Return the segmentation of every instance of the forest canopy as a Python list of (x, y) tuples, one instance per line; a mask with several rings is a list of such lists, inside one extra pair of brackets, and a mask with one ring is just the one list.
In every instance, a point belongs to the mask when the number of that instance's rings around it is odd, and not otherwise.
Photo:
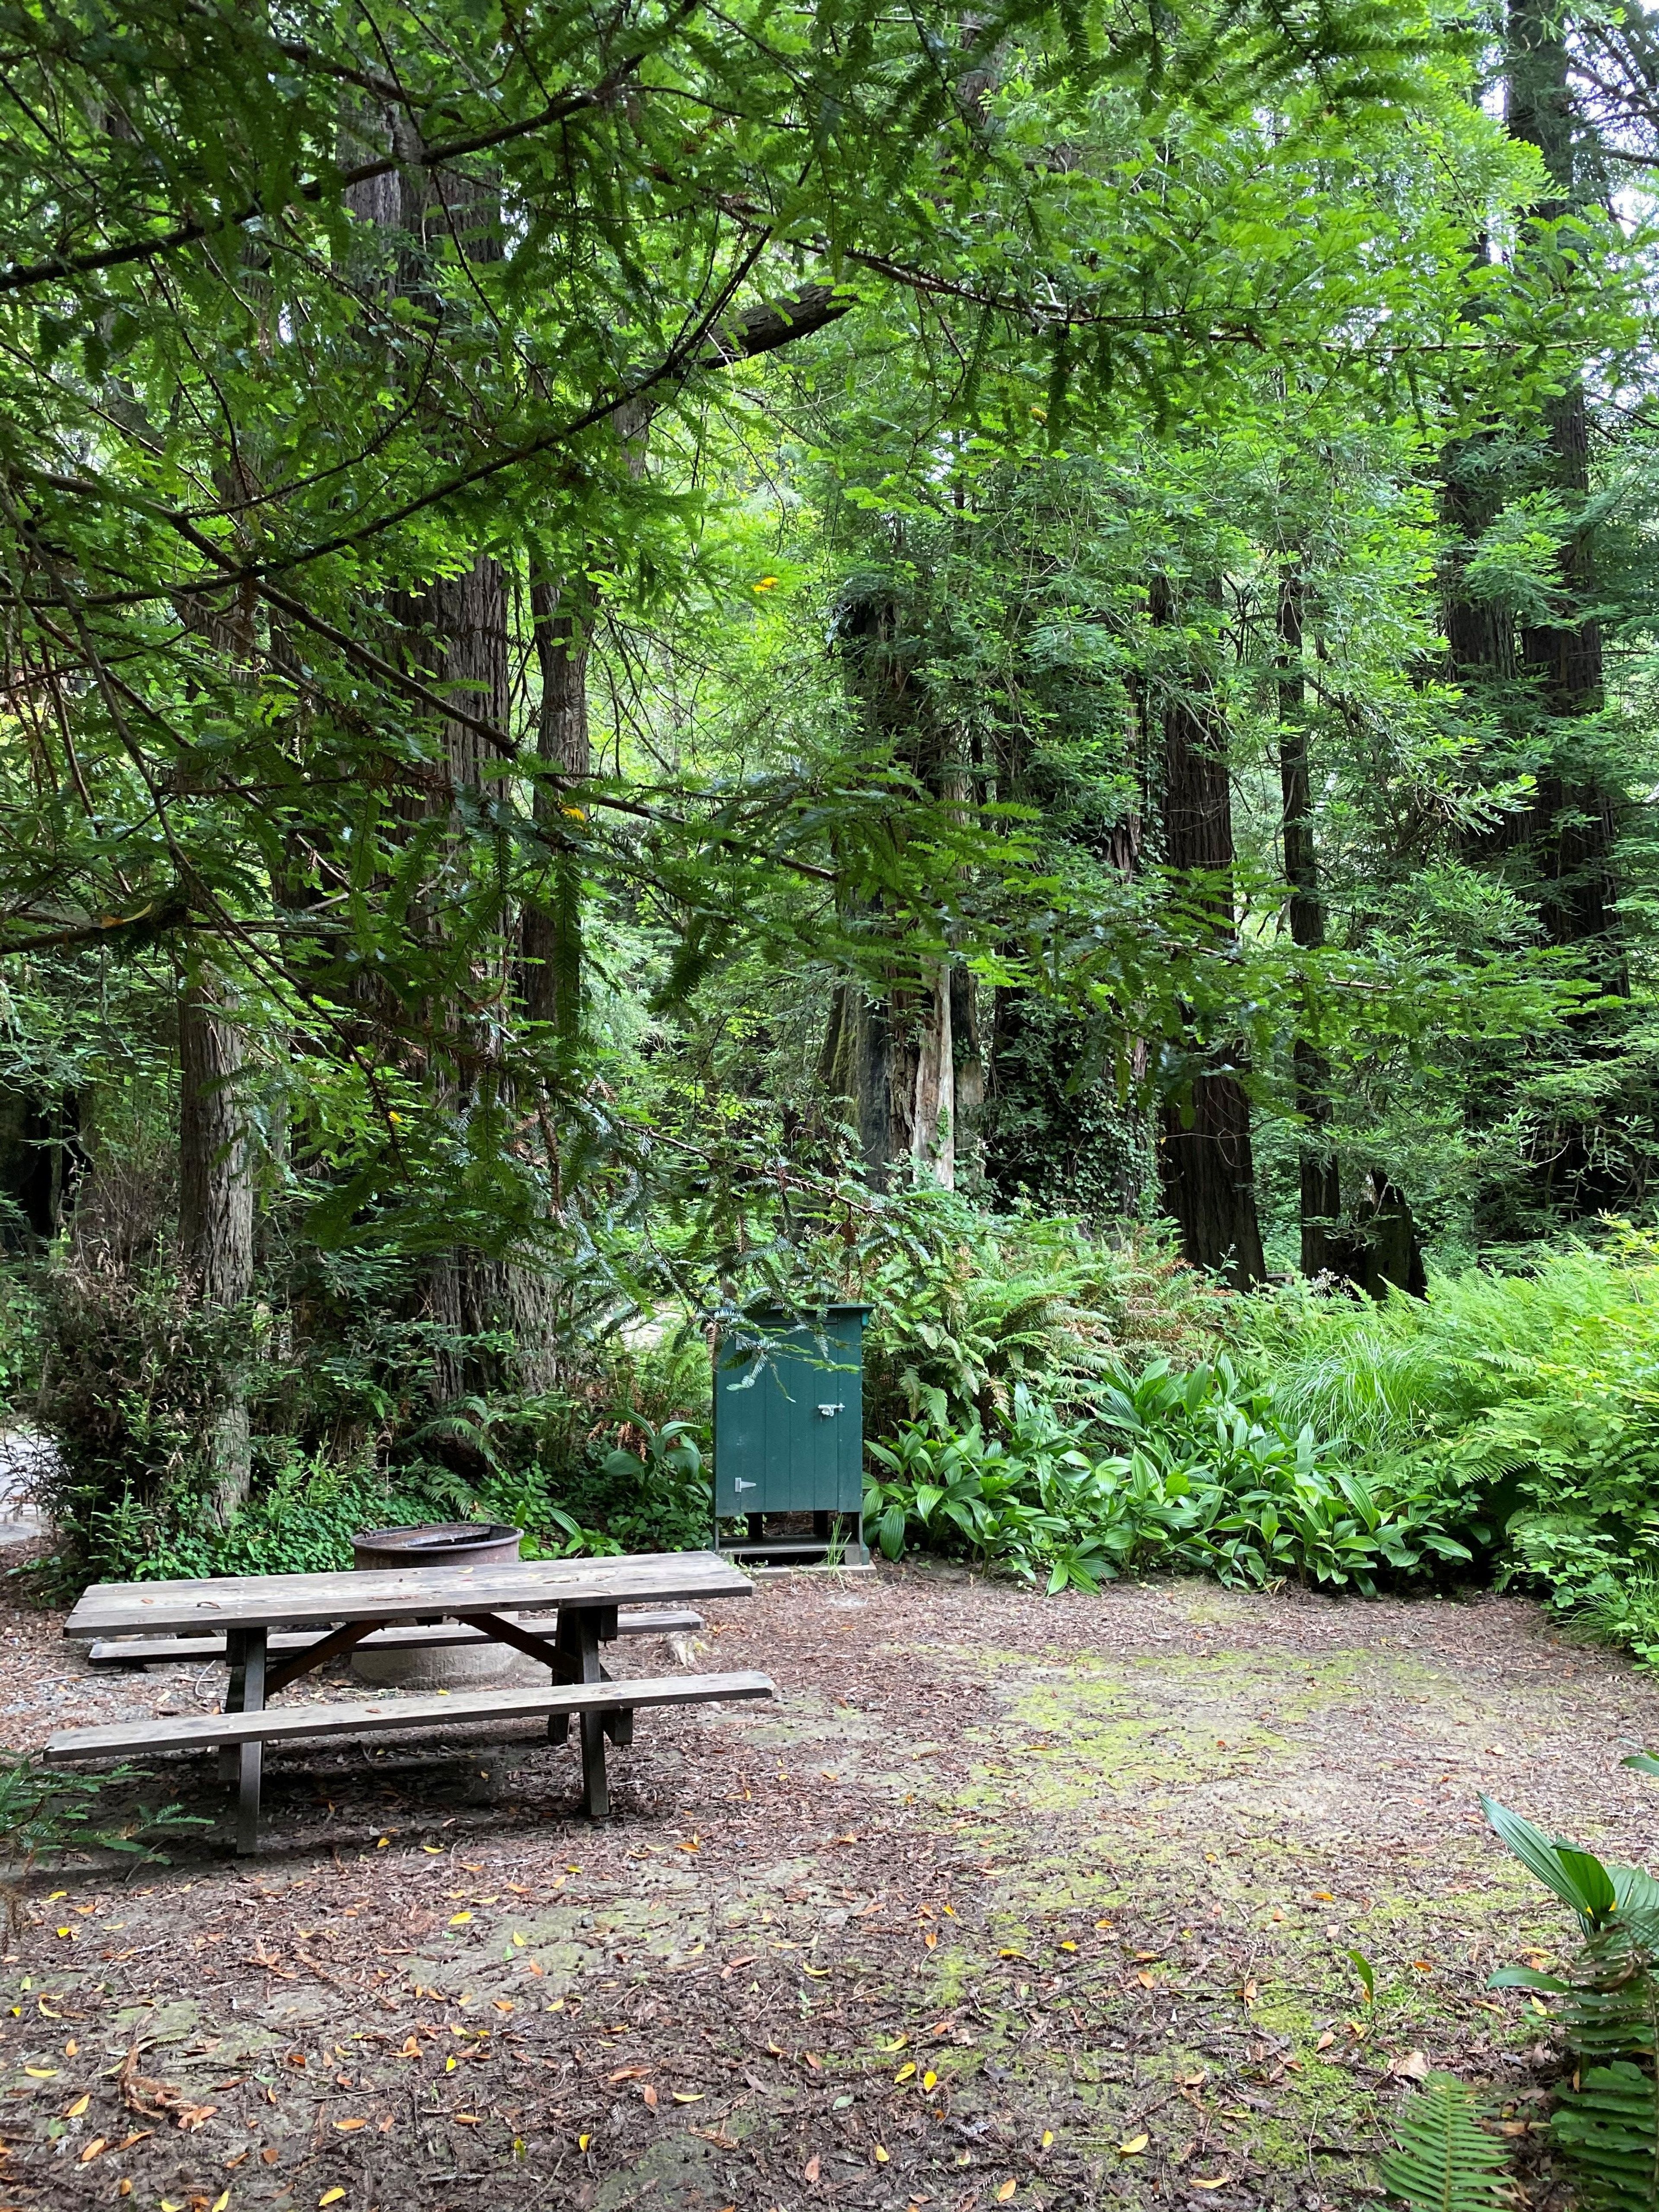
[(0, 14), (0, 524), (6, 702), (0, 724), (0, 1075), (15, 1397), (40, 1386), (85, 1556), (157, 1572), (199, 1507), (217, 1525), (374, 1473), (464, 1501), (525, 1471), (524, 1423), (573, 1452), (622, 1411), (642, 1481), (685, 1471), (659, 1425), (690, 1408), (706, 1327), (880, 1286), (874, 1373), (893, 1416), (1008, 1410), (1023, 1322), (963, 1322), (964, 1285), (1019, 1284), (1129, 1355), (1213, 1342), (1215, 1298), (1298, 1276), (1334, 1297), (1421, 1291), (1427, 1266), (1532, 1265), (1553, 1243), (1647, 1220), (1655, 1156), (1652, 264), (1659, 46), (1646, 13), (1218, 0), (1159, 6), (458, 8), (87, 2)]

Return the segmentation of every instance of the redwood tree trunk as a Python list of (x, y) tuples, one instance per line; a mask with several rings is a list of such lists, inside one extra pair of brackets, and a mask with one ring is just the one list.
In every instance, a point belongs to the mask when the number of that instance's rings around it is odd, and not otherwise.
[[(858, 1127), (866, 1168), (879, 1182), (929, 1177), (953, 1188), (956, 1176), (957, 1052), (952, 1005), (957, 999), (948, 960), (925, 961), (915, 969), (896, 958), (888, 975), (873, 983), (859, 974), (848, 975), (836, 993), (819, 1064), (826, 1094)], [(896, 590), (882, 585), (843, 600), (836, 630), (850, 685), (873, 729), (889, 738), (896, 758), (936, 797), (961, 787), (960, 771), (944, 757), (945, 749), (932, 717), (915, 641), (905, 635), (905, 611)]]
[[(1616, 801), (1591, 764), (1575, 758), (1574, 732), (1566, 728), (1547, 732), (1529, 819), (1530, 842), (1540, 877), (1541, 919), (1552, 942), (1596, 948), (1601, 987), (1623, 994), (1629, 984), (1616, 914)], [(1558, 221), (1580, 205), (1574, 147), (1575, 123), (1565, 21), (1558, 0), (1510, 0), (1506, 120), (1510, 137), (1537, 148), (1552, 182), (1552, 195), (1534, 210), (1540, 222)], [(1559, 550), (1557, 566), (1566, 618), (1553, 625), (1522, 627), (1518, 671), (1528, 682), (1535, 714), (1559, 726), (1599, 714), (1604, 703), (1602, 640), (1594, 606), (1596, 587), (1593, 544), (1581, 523)], [(1583, 385), (1577, 379), (1547, 406), (1549, 486), (1581, 508), (1589, 489), (1589, 422)]]
[[(1210, 1047), (1194, 1070), (1186, 1097), (1171, 1097), (1162, 1109), (1158, 1165), (1165, 1208), (1179, 1226), (1182, 1252), (1193, 1265), (1224, 1273), (1236, 1288), (1248, 1288), (1263, 1279), (1265, 1265), (1255, 1206), (1250, 1115), (1242, 1050)], [(1234, 859), (1226, 731), (1206, 672), (1194, 667), (1179, 693), (1170, 694), (1162, 713), (1164, 771), (1163, 820), (1165, 863), (1173, 869), (1202, 875), (1218, 937), (1231, 937), (1236, 927), (1230, 884)], [(1150, 608), (1155, 623), (1171, 624), (1177, 617), (1174, 593), (1161, 574), (1153, 580)]]
[[(1290, 890), (1289, 920), (1292, 939), (1298, 947), (1311, 950), (1322, 945), (1325, 935), (1314, 823), (1305, 689), (1302, 676), (1304, 582), (1299, 556), (1292, 554), (1282, 562), (1278, 595), (1279, 745), (1284, 866)], [(1339, 1163), (1328, 1139), (1330, 1071), (1326, 1057), (1309, 1038), (1297, 1035), (1292, 1045), (1294, 1100), (1303, 1125), (1298, 1146), (1300, 1270), (1310, 1279), (1326, 1273), (1330, 1264), (1328, 1240), (1341, 1212)]]
[[(556, 838), (563, 831), (566, 845), (552, 857), (544, 892), (526, 906), (522, 927), (525, 1006), (532, 1018), (548, 1024), (560, 1041), (574, 1042), (580, 1030), (582, 979), (581, 869), (567, 809), (580, 802), (567, 785), (550, 778), (538, 786), (534, 797), (534, 819)], [(597, 593), (585, 574), (555, 580), (540, 573), (532, 577), (531, 590), (533, 641), (542, 684), (537, 728), (538, 757), (563, 776), (586, 777), (592, 767), (586, 690), (589, 639)]]
[[(229, 994), (218, 979), (205, 970), (180, 992), (178, 1007), (179, 1072), (179, 1261), (196, 1306), (212, 1316), (241, 1305), (252, 1293), (254, 1262), (254, 1213), (252, 1159), (242, 1086), (245, 1053)], [(217, 1375), (219, 1406), (210, 1447), (213, 1480), (212, 1509), (221, 1523), (228, 1522), (248, 1493), (251, 1450), (246, 1369), (239, 1360), (227, 1360)]]

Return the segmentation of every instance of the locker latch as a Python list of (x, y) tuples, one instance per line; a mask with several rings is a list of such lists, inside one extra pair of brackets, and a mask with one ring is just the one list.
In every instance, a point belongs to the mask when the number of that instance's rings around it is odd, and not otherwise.
[(823, 1419), (830, 1419), (845, 1410), (844, 1403), (819, 1403), (817, 1407), (817, 1415)]

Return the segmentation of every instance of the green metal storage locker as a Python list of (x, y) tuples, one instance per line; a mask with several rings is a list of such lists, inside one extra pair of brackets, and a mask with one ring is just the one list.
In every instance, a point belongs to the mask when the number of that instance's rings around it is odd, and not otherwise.
[[(749, 1540), (726, 1544), (727, 1551), (781, 1554), (820, 1550), (830, 1539), (830, 1516), (848, 1516), (859, 1557), (862, 1557), (862, 1333), (867, 1305), (842, 1304), (825, 1308), (810, 1321), (796, 1322), (780, 1311), (754, 1315), (755, 1330), (768, 1338), (763, 1349), (724, 1342), (716, 1360), (714, 1395), (714, 1513), (717, 1523), (739, 1516), (749, 1519)], [(766, 1515), (814, 1514), (817, 1541), (765, 1542), (762, 1531)]]

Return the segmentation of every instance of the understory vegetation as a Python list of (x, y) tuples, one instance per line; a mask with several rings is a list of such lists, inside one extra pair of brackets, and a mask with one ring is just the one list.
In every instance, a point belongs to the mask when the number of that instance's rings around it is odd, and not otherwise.
[[(1659, 1242), (1616, 1224), (1597, 1242), (1538, 1254), (1526, 1270), (1431, 1274), (1425, 1297), (1286, 1283), (1245, 1297), (1213, 1287), (1148, 1234), (1108, 1243), (1068, 1217), (988, 1214), (956, 1194), (924, 1190), (848, 1206), (820, 1246), (840, 1255), (835, 1293), (866, 1301), (866, 1535), (888, 1559), (931, 1553), (1062, 1590), (1164, 1570), (1259, 1589), (1288, 1579), (1334, 1591), (1493, 1583), (1534, 1591), (1581, 1629), (1659, 1662)], [(111, 1279), (62, 1258), (36, 1275), (45, 1297), (14, 1297), (15, 1415), (42, 1425), (57, 1449), (36, 1486), (64, 1540), (28, 1573), (51, 1589), (85, 1578), (295, 1571), (346, 1565), (355, 1530), (433, 1517), (483, 1517), (523, 1530), (526, 1556), (697, 1547), (711, 1534), (708, 1333), (666, 1310), (589, 1339), (551, 1389), (436, 1397), (430, 1323), (386, 1328), (349, 1266), (259, 1316), (250, 1498), (222, 1522), (211, 1516), (213, 1381), (227, 1355), (183, 1307), (163, 1267)]]

